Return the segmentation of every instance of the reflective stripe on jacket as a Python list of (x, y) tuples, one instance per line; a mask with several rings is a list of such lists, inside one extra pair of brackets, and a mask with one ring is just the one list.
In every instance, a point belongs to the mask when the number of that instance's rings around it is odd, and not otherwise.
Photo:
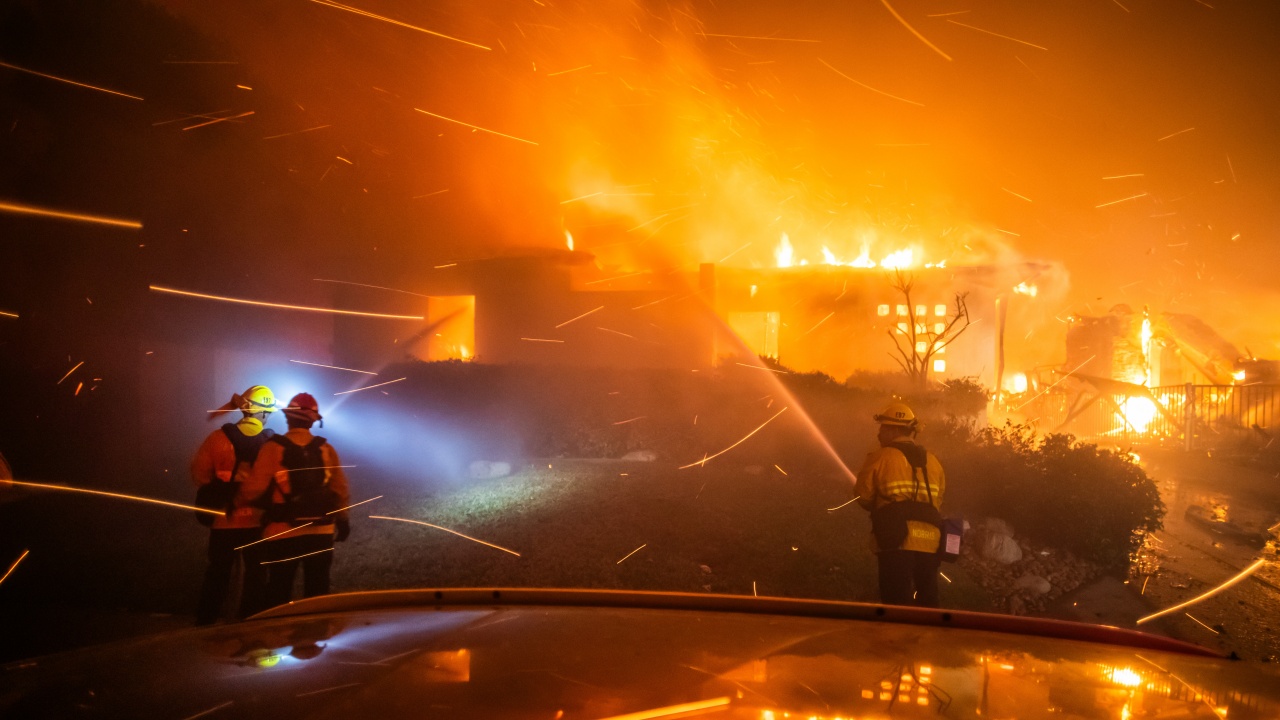
[[(219, 428), (211, 433), (201, 445), (191, 463), (191, 477), (196, 487), (215, 481), (228, 482), (232, 480), (232, 473), (236, 463), (235, 449), (223, 430)], [(259, 527), (261, 523), (261, 511), (256, 508), (236, 506), (230, 518), (223, 516), (214, 518), (211, 528), (216, 529), (238, 529)], [(248, 467), (241, 467), (238, 480), (243, 482), (248, 476)]]
[[(941, 464), (932, 453), (927, 453), (928, 489), (922, 472), (915, 472), (903, 452), (893, 447), (883, 447), (869, 453), (858, 475), (859, 505), (871, 511), (893, 502), (914, 501), (929, 503), (940, 510), (945, 484), (945, 476)], [(876, 550), (899, 549), (930, 553), (937, 552), (940, 536), (939, 528), (928, 523), (907, 521), (908, 533), (906, 539), (899, 548), (875, 548), (874, 536), (871, 544)]]
[[(260, 501), (284, 503), (283, 493), (289, 490), (288, 472), (283, 465), (284, 448), (277, 442), (268, 442), (260, 452), (251, 473), (242, 484), (236, 499), (237, 507), (256, 504)], [(348, 482), (336, 451), (327, 441), (321, 448), (323, 464), (329, 474), (329, 487), (337, 494), (340, 508), (350, 504), (350, 498)], [(277, 538), (282, 539), (309, 534), (333, 534), (336, 528), (333, 524), (302, 526)], [(305, 446), (311, 442), (313, 435), (307, 428), (291, 428), (281, 437), (299, 446)], [(291, 530), (288, 523), (270, 523), (264, 528), (263, 537), (267, 538)], [(278, 488), (271, 491), (271, 498), (265, 498), (274, 477)], [(332, 515), (336, 519), (346, 519), (346, 511)]]

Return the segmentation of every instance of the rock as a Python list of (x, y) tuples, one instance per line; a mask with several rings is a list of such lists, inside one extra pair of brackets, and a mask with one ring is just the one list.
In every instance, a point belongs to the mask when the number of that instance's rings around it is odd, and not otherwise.
[(1022, 551), (1018, 544), (1009, 536), (998, 534), (988, 534), (983, 542), (982, 551), (982, 558), (1007, 565), (1019, 561), (1022, 557)]
[(997, 518), (987, 518), (979, 523), (980, 527), (990, 534), (1001, 535), (1007, 537), (1013, 537), (1014, 532), (1011, 526), (1004, 520)]
[(1048, 593), (1052, 588), (1051, 583), (1044, 578), (1031, 573), (1027, 573), (1020, 577), (1014, 584), (1016, 588), (1030, 592), (1033, 596)]
[(1009, 613), (1013, 615), (1022, 615), (1026, 613), (1025, 602), (1020, 596), (1015, 595), (1009, 598), (1008, 607)]
[(469, 464), (469, 474), (470, 478), (480, 480), (494, 479), (508, 476), (511, 472), (511, 465), (506, 462), (494, 462), (482, 460), (476, 460)]
[(637, 450), (626, 453), (621, 459), (627, 461), (653, 462), (658, 459), (657, 452), (650, 450)]

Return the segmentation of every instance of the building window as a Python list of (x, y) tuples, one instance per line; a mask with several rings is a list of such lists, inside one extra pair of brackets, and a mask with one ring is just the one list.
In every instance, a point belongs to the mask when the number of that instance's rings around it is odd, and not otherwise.
[(927, 316), (927, 306), (923, 305), (917, 305), (916, 308), (915, 313), (917, 317), (923, 317)]
[(923, 335), (927, 333), (927, 328), (926, 324), (922, 323), (917, 323), (915, 327), (916, 327), (916, 335)]
[(926, 352), (927, 344), (925, 341), (917, 341), (916, 343), (915, 350), (917, 354), (922, 354)]
[(946, 327), (944, 323), (934, 323), (934, 332), (937, 334), (942, 334), (945, 330)]
[(899, 334), (906, 334), (908, 329), (908, 324), (904, 322), (900, 322), (896, 324)]
[(947, 307), (945, 304), (938, 304), (934, 306), (934, 312), (935, 316), (940, 317), (946, 317)]
[(946, 371), (946, 361), (942, 359), (935, 359), (933, 362), (933, 370), (937, 373), (941, 373)]
[(430, 337), (415, 342), (408, 351), (416, 357), (430, 361), (453, 360), (472, 360), (476, 351), (475, 327), (476, 321), (475, 296), (432, 296), (427, 299), (427, 322), (440, 325)]
[(890, 311), (890, 306), (887, 304), (880, 304), (877, 309), (877, 315), (881, 317), (885, 317), (889, 315)]
[(934, 343), (935, 350), (935, 354), (944, 354), (946, 349), (946, 345), (940, 342)]
[(896, 314), (900, 317), (906, 317), (908, 314), (908, 306), (904, 305), (896, 305)]

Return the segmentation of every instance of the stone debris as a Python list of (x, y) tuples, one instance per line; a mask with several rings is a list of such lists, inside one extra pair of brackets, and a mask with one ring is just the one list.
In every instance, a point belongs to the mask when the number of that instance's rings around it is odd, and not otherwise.
[[(1076, 557), (1068, 551), (1040, 546), (1021, 538), (1013, 537), (1007, 523), (997, 520), (984, 520), (965, 536), (959, 561), (960, 567), (990, 593), (996, 611), (1017, 615), (1031, 615), (1041, 613), (1056, 599), (1101, 575), (1101, 568), (1095, 564)], [(994, 558), (986, 556), (988, 546), (998, 547), (1003, 555)], [(1007, 563), (1001, 560), (1015, 553), (1017, 558)]]

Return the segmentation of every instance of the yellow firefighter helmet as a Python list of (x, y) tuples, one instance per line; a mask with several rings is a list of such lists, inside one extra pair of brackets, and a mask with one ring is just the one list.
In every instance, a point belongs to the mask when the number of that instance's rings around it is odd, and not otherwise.
[(278, 406), (274, 394), (270, 388), (260, 385), (254, 385), (240, 395), (241, 401), (239, 409), (245, 414), (268, 413), (274, 412)]
[(883, 425), (890, 425), (904, 427), (915, 427), (918, 421), (912, 409), (906, 404), (900, 401), (890, 402), (882, 412), (873, 416), (874, 421)]

